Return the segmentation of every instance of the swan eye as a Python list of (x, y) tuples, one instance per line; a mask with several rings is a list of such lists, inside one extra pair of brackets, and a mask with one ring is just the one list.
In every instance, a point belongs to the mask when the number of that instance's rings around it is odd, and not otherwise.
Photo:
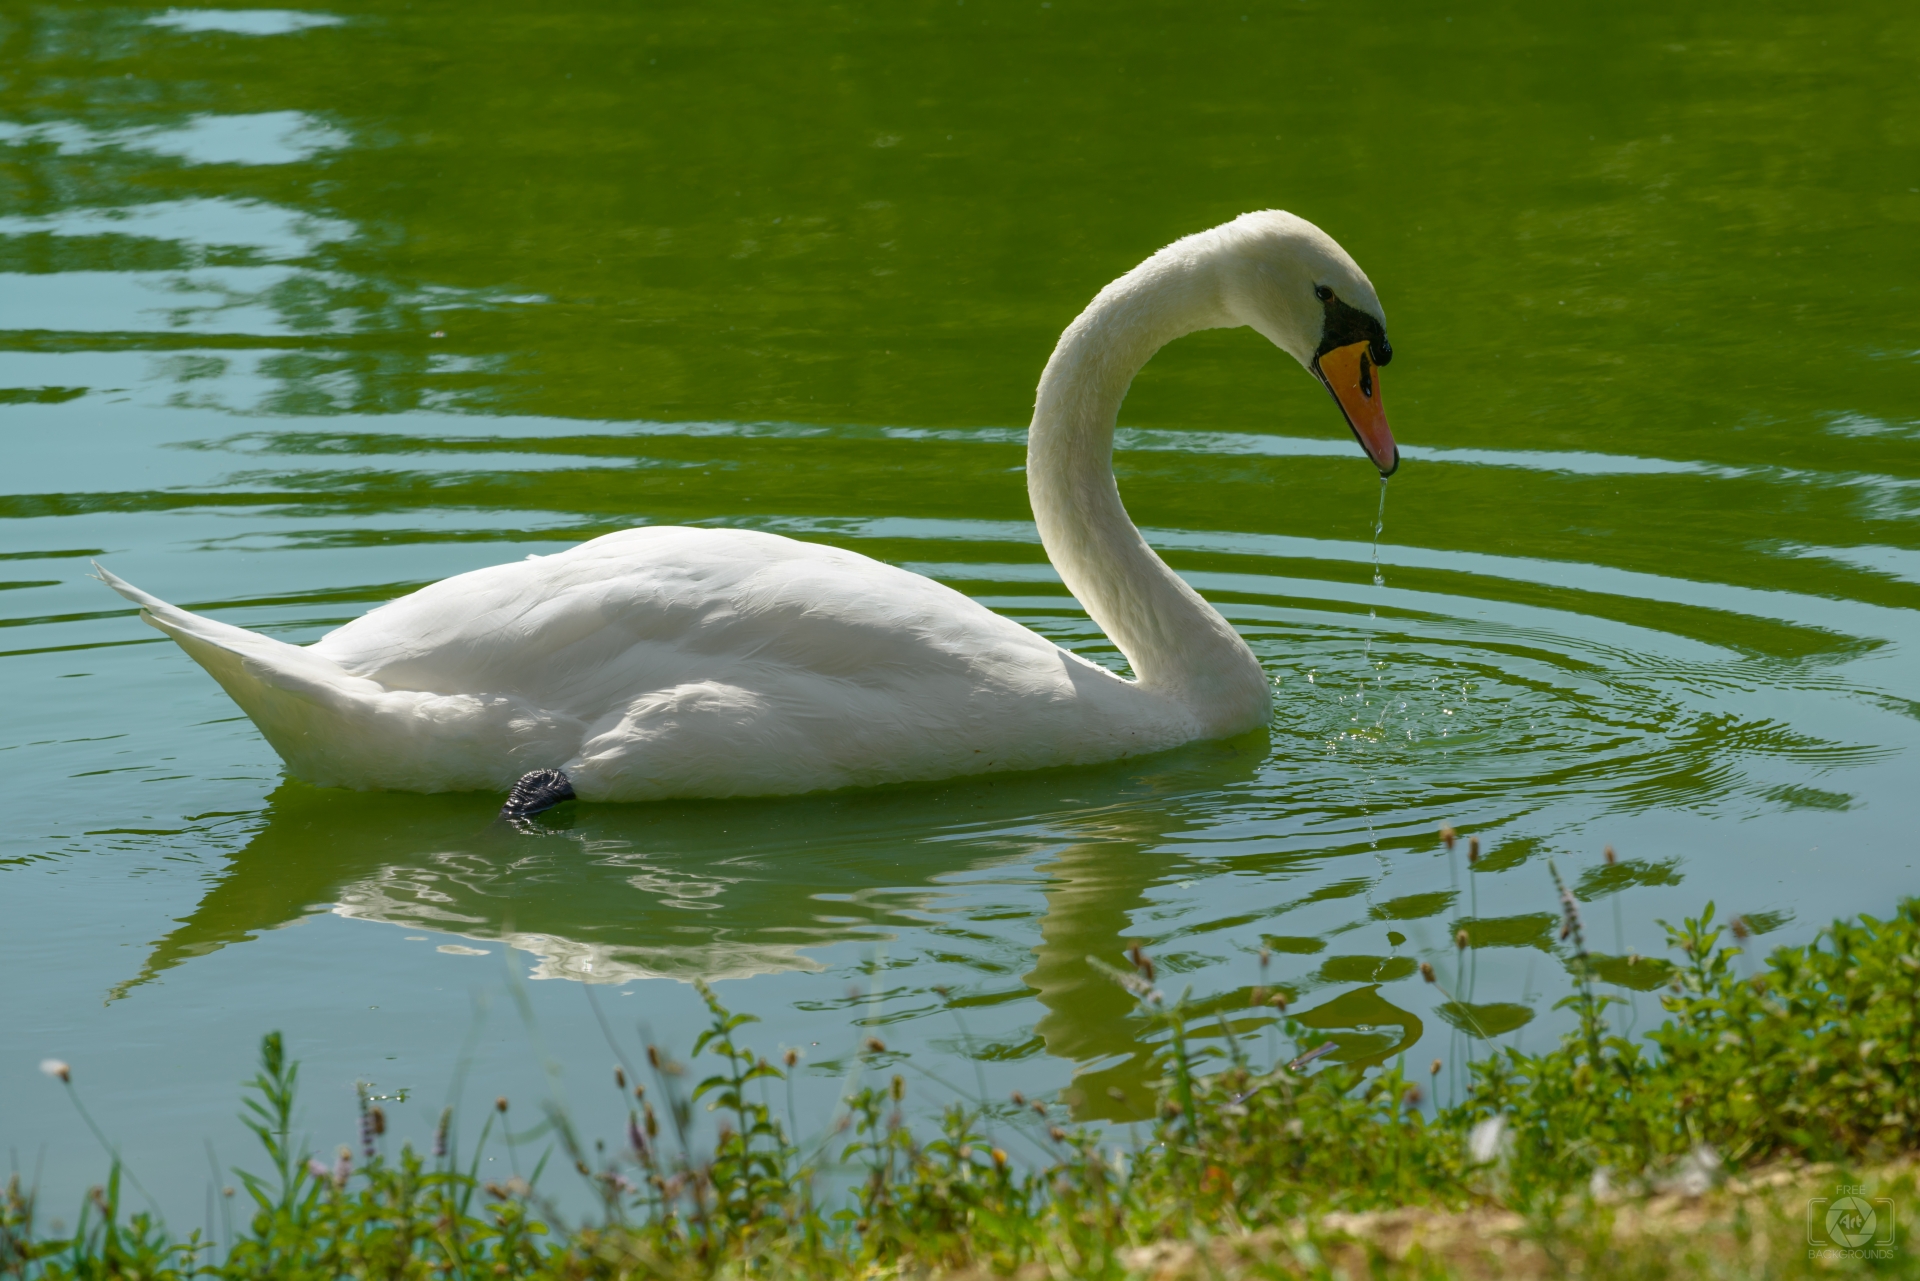
[(1324, 303), (1331, 300), (1334, 296), (1333, 290), (1330, 287), (1323, 285), (1316, 285), (1314, 291), (1317, 298)]

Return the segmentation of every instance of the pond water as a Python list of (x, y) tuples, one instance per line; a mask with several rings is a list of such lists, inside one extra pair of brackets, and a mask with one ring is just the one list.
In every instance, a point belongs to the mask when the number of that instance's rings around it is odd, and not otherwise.
[[(305, 1066), (306, 1126), (324, 1148), (350, 1139), (355, 1081), (394, 1097), (401, 1130), (425, 1135), (443, 1101), (564, 1099), (590, 1135), (619, 1132), (606, 1034), (686, 1048), (704, 1015), (690, 978), (763, 1018), (750, 1043), (801, 1050), (806, 1113), (821, 1124), (872, 1035), (921, 1106), (1024, 1089), (1094, 1122), (1140, 1116), (1145, 1033), (1086, 960), (1144, 940), (1170, 989), (1230, 1012), (1264, 979), (1348, 1062), (1443, 1059), (1445, 1099), (1473, 1054), (1549, 1043), (1568, 979), (1550, 865), (1579, 889), (1590, 939), (1648, 1027), (1661, 926), (1714, 901), (1775, 941), (1802, 940), (1836, 914), (1883, 911), (1914, 886), (1920, 734), (1920, 17), (1907, 7), (1609, 4), (1383, 13), (1316, 1), (1172, 6), (954, 0), (830, 7), (361, 2), (234, 11), (47, 2), (0, 16), (0, 683), (8, 819), (0, 845), (0, 1145), (62, 1205), (106, 1162), (37, 1062), (57, 1054), (161, 1208), (189, 1227), (246, 1149), (233, 1110), (260, 1033), (282, 1027)], [(1153, 360), (1126, 401), (1116, 462), (1129, 508), (1152, 542), (1245, 633), (1277, 685), (1270, 732), (1105, 767), (771, 801), (580, 807), (532, 835), (490, 828), (500, 797), (341, 793), (300, 785), (203, 672), (88, 574), (89, 560), (209, 615), (302, 642), (422, 583), (640, 523), (732, 524), (837, 544), (931, 575), (1101, 662), (1120, 662), (1046, 565), (1029, 520), (1020, 463), (1034, 383), (1056, 334), (1101, 285), (1168, 240), (1258, 207), (1288, 207), (1328, 228), (1379, 286), (1398, 358), (1382, 383), (1407, 462), (1385, 497), (1332, 405), (1303, 371), (1246, 330), (1186, 338)], [(1231, 1025), (1261, 1055), (1283, 1046), (1259, 1013)], [(1480, 840), (1477, 863), (1436, 839), (1447, 823)], [(1459, 1004), (1417, 977), (1431, 958)]]

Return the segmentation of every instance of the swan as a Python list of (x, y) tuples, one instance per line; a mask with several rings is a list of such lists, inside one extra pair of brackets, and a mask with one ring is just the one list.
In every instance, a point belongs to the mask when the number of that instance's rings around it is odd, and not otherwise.
[(615, 801), (784, 794), (1112, 760), (1257, 729), (1270, 718), (1271, 687), (1254, 654), (1228, 623), (1156, 555), (1127, 517), (1110, 464), (1117, 412), (1135, 374), (1162, 345), (1198, 329), (1250, 326), (1324, 383), (1383, 479), (1400, 461), (1381, 403), (1378, 368), (1391, 360), (1381, 305), (1367, 276), (1327, 233), (1296, 215), (1268, 209), (1177, 240), (1104, 288), (1064, 331), (1041, 375), (1029, 434), (1026, 479), (1040, 538), (1062, 581), (1128, 659), (1135, 678), (1122, 678), (937, 582), (850, 551), (739, 528), (634, 527), (560, 551), (457, 575), (380, 606), (303, 647), (178, 609), (100, 568), (100, 576), (207, 671), (251, 719), (295, 776), (318, 786), (408, 791), (509, 790), (503, 817), (520, 818), (564, 800)]

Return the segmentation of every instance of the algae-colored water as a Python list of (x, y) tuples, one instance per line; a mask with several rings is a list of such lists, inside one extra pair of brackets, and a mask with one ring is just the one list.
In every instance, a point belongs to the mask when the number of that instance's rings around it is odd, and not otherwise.
[[(307, 1126), (322, 1146), (347, 1139), (355, 1080), (393, 1096), (400, 1128), (423, 1133), (458, 1078), (472, 1098), (564, 1096), (589, 1134), (617, 1132), (601, 1023), (684, 1047), (701, 1015), (691, 976), (764, 1018), (753, 1043), (806, 1054), (802, 1099), (822, 1123), (862, 1035), (880, 1035), (924, 1108), (962, 1092), (1059, 1092), (1085, 1120), (1126, 1120), (1140, 1106), (1141, 1031), (1083, 958), (1145, 939), (1173, 988), (1231, 1010), (1263, 976), (1348, 1060), (1444, 1058), (1441, 1097), (1481, 1043), (1454, 1024), (1544, 1045), (1567, 980), (1548, 862), (1580, 889), (1592, 946), (1610, 957), (1659, 950), (1659, 925), (1712, 900), (1781, 940), (1914, 889), (1920, 682), (1920, 19), (1905, 5), (1135, 5), (979, 0), (818, 7), (463, 1), (247, 11), (45, 2), (0, 14), (0, 778), (0, 1145), (59, 1202), (105, 1164), (36, 1062), (64, 1057), (133, 1170), (185, 1227), (242, 1148), (233, 1099), (259, 1033), (280, 1026), (307, 1065)], [(488, 830), (497, 797), (333, 793), (299, 785), (208, 677), (86, 573), (90, 557), (173, 601), (301, 641), (417, 584), (636, 523), (730, 523), (836, 543), (930, 574), (1102, 661), (1118, 661), (1045, 564), (1025, 510), (1021, 432), (1053, 337), (1100, 285), (1167, 241), (1253, 208), (1279, 206), (1325, 225), (1379, 286), (1397, 356), (1382, 387), (1408, 462), (1391, 484), (1373, 581), (1377, 481), (1313, 380), (1249, 331), (1196, 335), (1160, 354), (1127, 399), (1117, 461), (1128, 506), (1153, 542), (1247, 634), (1278, 686), (1271, 733), (1104, 768), (767, 802), (584, 807), (541, 837)], [(1449, 822), (1483, 842), (1476, 865), (1435, 839)], [(1433, 961), (1478, 1020), (1417, 977)], [(1622, 1021), (1656, 1021), (1653, 995), (1633, 992)]]

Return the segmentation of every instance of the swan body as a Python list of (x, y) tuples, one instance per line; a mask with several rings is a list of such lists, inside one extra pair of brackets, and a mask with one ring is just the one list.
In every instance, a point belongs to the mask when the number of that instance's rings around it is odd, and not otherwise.
[(1063, 335), (1041, 379), (1029, 441), (1028, 486), (1042, 540), (1066, 584), (1133, 664), (1128, 681), (931, 580), (846, 550), (745, 530), (648, 526), (606, 535), (559, 553), (460, 574), (379, 607), (303, 648), (171, 606), (101, 569), (101, 576), (216, 678), (298, 777), (319, 785), (418, 791), (505, 790), (529, 772), (559, 770), (581, 800), (617, 801), (778, 794), (1110, 760), (1258, 728), (1270, 715), (1270, 683), (1229, 624), (1158, 558), (1128, 519), (1110, 470), (1114, 418), (1134, 373), (1164, 343), (1199, 328), (1250, 324), (1323, 378), (1383, 475), (1398, 461), (1371, 381), (1363, 398), (1339, 369), (1368, 371), (1390, 359), (1378, 302), (1364, 275), (1326, 234), (1290, 214), (1266, 211), (1174, 243), (1102, 291)]
[(612, 533), (559, 553), (460, 574), (378, 608), (301, 648), (177, 609), (110, 578), (223, 685), (299, 778), (322, 785), (421, 791), (505, 789), (533, 768), (560, 767), (584, 800), (775, 794), (1111, 759), (1197, 738), (1205, 728), (1177, 700), (1146, 692), (935, 581), (841, 549), (746, 530), (658, 527)]

